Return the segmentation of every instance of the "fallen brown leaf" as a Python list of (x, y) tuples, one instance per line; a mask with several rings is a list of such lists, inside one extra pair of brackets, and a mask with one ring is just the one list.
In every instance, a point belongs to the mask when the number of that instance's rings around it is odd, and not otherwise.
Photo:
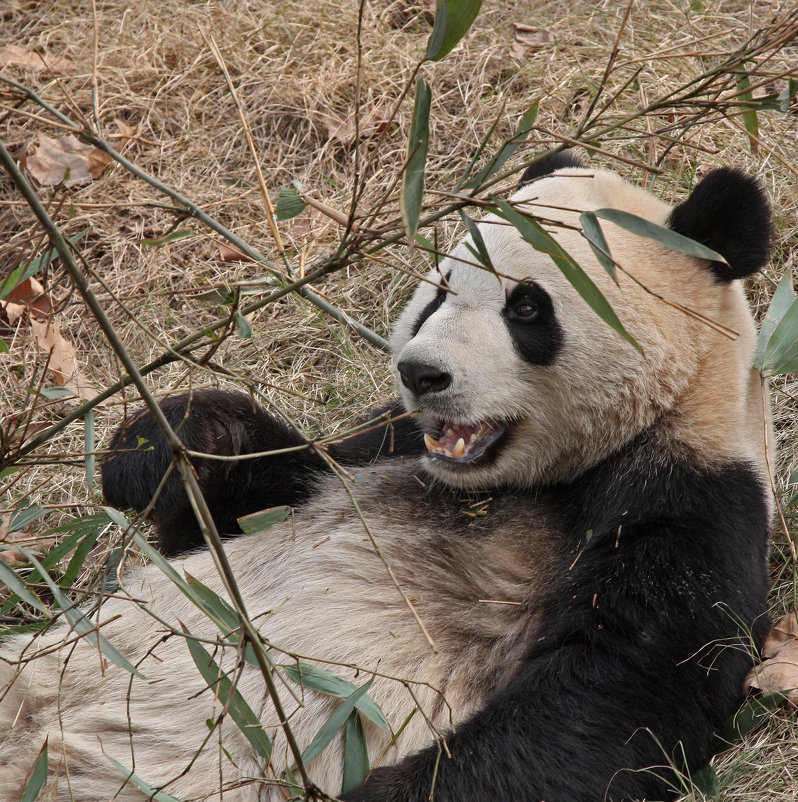
[(121, 119), (115, 118), (114, 122), (119, 130), (119, 138), (122, 143), (125, 143), (136, 136), (136, 128), (130, 125)]
[(219, 254), (219, 259), (223, 262), (239, 261), (250, 262), (254, 261), (249, 256), (231, 244), (220, 242), (217, 246)]
[(550, 43), (551, 37), (548, 31), (544, 29), (520, 23), (513, 23), (514, 33), (514, 42), (511, 48), (511, 54), (518, 58), (523, 58), (528, 56), (535, 51)]
[[(345, 116), (337, 113), (323, 112), (317, 112), (318, 117), (327, 130), (329, 138), (337, 140), (347, 147), (355, 143), (356, 131), (354, 112), (350, 115)], [(359, 133), (360, 138), (364, 139), (374, 136), (382, 131), (388, 124), (390, 120), (390, 108), (388, 103), (380, 102), (361, 110)]]
[(37, 133), (38, 146), (34, 154), (27, 157), (27, 167), (40, 184), (47, 186), (53, 186), (63, 183), (68, 187), (86, 184), (99, 177), (112, 158), (105, 152), (81, 142), (73, 135), (56, 138), (50, 137), (42, 133)]
[(68, 59), (39, 53), (31, 49), (16, 45), (10, 44), (0, 48), (0, 69), (7, 67), (15, 67), (33, 71), (47, 71), (57, 74), (61, 74), (73, 71), (77, 69), (76, 65)]
[(798, 622), (795, 611), (784, 616), (776, 623), (766, 639), (762, 651), (763, 661), (749, 672), (745, 684), (746, 688), (757, 688), (766, 693), (786, 693), (787, 699), (798, 706)]
[(11, 326), (27, 316), (34, 342), (39, 350), (49, 355), (48, 369), (55, 383), (70, 390), (77, 396), (85, 400), (90, 400), (98, 394), (79, 370), (75, 349), (69, 341), (62, 335), (58, 321), (52, 318), (53, 304), (41, 284), (33, 277), (21, 283), (0, 302), (0, 307), (4, 312)]

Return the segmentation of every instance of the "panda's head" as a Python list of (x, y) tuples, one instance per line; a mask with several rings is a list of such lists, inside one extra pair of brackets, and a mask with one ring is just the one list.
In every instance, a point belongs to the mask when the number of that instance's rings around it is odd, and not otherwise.
[[(710, 461), (733, 457), (758, 459), (762, 416), (751, 422), (758, 390), (750, 376), (755, 327), (737, 279), (760, 268), (768, 258), (771, 238), (770, 206), (756, 180), (726, 167), (710, 173), (685, 202), (674, 208), (608, 171), (582, 168), (576, 160), (561, 156), (553, 172), (528, 173), (511, 201), (544, 220), (558, 223), (546, 228), (592, 279), (643, 351), (638, 351), (594, 313), (548, 256), (527, 244), (513, 226), (490, 214), (478, 224), (495, 273), (481, 267), (465, 239), (421, 284), (396, 323), (392, 340), (394, 365), (407, 409), (415, 410), (427, 437), (426, 467), (433, 476), (453, 486), (480, 488), (501, 485), (527, 485), (573, 478), (654, 424), (669, 447), (693, 449), (695, 459)], [(602, 221), (602, 229), (618, 267), (616, 284), (593, 254), (579, 227), (579, 213), (606, 207), (628, 211), (699, 241), (723, 255), (729, 264), (709, 262), (678, 253)]]

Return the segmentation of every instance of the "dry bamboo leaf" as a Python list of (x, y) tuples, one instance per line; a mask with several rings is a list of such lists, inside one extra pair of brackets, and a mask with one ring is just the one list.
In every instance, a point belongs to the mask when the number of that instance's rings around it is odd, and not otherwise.
[(794, 611), (784, 616), (776, 623), (766, 639), (762, 650), (763, 662), (750, 671), (746, 680), (746, 688), (757, 688), (766, 693), (786, 693), (788, 701), (798, 705), (798, 619)]
[(223, 262), (239, 261), (250, 262), (254, 262), (251, 258), (243, 252), (234, 246), (228, 243), (220, 242), (217, 246), (219, 254), (219, 259)]
[(50, 137), (42, 133), (38, 133), (38, 146), (34, 154), (27, 157), (27, 167), (39, 183), (45, 186), (53, 186), (63, 183), (68, 187), (86, 184), (99, 177), (111, 159), (105, 152), (81, 142), (73, 135), (56, 138)]
[(31, 330), (37, 346), (42, 352), (49, 354), (48, 369), (55, 383), (70, 390), (77, 396), (85, 400), (90, 400), (98, 394), (96, 390), (91, 387), (89, 382), (80, 372), (74, 346), (61, 334), (59, 321), (51, 319), (46, 321), (31, 319)]
[[(355, 143), (356, 129), (354, 115), (344, 116), (338, 113), (324, 112), (318, 112), (318, 117), (327, 130), (329, 139), (334, 139), (347, 147)], [(359, 132), (360, 139), (364, 139), (374, 136), (382, 131), (390, 121), (390, 108), (388, 103), (377, 103), (368, 108), (361, 109)]]
[(15, 323), (26, 311), (30, 310), (31, 315), (43, 320), (53, 311), (52, 302), (39, 281), (34, 278), (29, 278), (18, 285), (0, 301), (0, 308), (4, 309), (11, 324)]
[(136, 128), (130, 125), (121, 119), (115, 118), (113, 122), (114, 122), (119, 130), (119, 138), (122, 143), (126, 143), (135, 137), (136, 133)]
[(76, 65), (68, 59), (54, 56), (41, 54), (31, 49), (16, 45), (10, 44), (0, 48), (0, 70), (7, 67), (15, 67), (33, 71), (48, 71), (58, 75), (76, 70)]
[(548, 31), (544, 29), (520, 23), (513, 23), (514, 33), (514, 42), (511, 48), (511, 54), (518, 58), (523, 58), (538, 50), (551, 42), (551, 37)]

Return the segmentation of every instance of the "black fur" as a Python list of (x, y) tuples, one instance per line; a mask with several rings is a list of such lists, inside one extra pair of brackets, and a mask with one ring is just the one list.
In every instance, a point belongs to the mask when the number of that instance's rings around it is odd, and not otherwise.
[(432, 316), (443, 303), (447, 294), (447, 290), (444, 287), (448, 285), (448, 281), (451, 275), (451, 271), (442, 279), (442, 283), (438, 288), (435, 296), (424, 308), (415, 322), (412, 329), (412, 336), (415, 337), (420, 330), (423, 324), (428, 318)]
[(565, 168), (583, 168), (584, 164), (571, 150), (564, 150), (544, 158), (532, 164), (526, 168), (519, 182), (519, 188), (540, 178), (550, 174), (557, 170)]
[(746, 276), (762, 268), (767, 262), (771, 253), (773, 233), (770, 205), (762, 186), (756, 179), (739, 170), (725, 167), (711, 171), (697, 186), (689, 198), (673, 209), (668, 224), (671, 229), (711, 248), (722, 255), (729, 263), (713, 262), (709, 265), (717, 279), (726, 282)]
[[(109, 447), (116, 453), (102, 468), (103, 492), (108, 505), (142, 511), (152, 504), (150, 519), (156, 524), (160, 551), (171, 557), (205, 543), (176, 469), (171, 472), (159, 492), (158, 487), (174, 459), (157, 425), (145, 411), (121, 424)], [(237, 518), (278, 504), (297, 505), (308, 498), (314, 487), (314, 476), (329, 469), (325, 460), (310, 448), (275, 456), (236, 461), (193, 460), (201, 488), (221, 535), (241, 535)], [(191, 451), (229, 456), (307, 445), (307, 441), (291, 428), (262, 410), (246, 395), (210, 390), (173, 396), (160, 405), (181, 440)], [(366, 432), (329, 447), (330, 456), (341, 464), (361, 464), (384, 456), (423, 452), (424, 447), (418, 427), (408, 417), (387, 424), (388, 419), (405, 413), (400, 402), (396, 402), (362, 420), (385, 416)]]
[[(551, 365), (562, 345), (562, 331), (556, 317), (550, 297), (540, 286), (532, 283), (520, 283), (513, 289), (507, 300), (504, 312), (504, 318), (515, 348), (524, 359), (533, 364), (542, 365)], [(537, 310), (532, 318), (528, 319), (521, 313), (526, 304)]]
[(698, 471), (687, 462), (663, 460), (659, 445), (642, 438), (571, 485), (544, 491), (560, 508), (572, 546), (568, 560), (548, 599), (543, 627), (546, 636), (532, 646), (514, 681), (482, 710), (445, 737), (451, 758), (431, 747), (391, 767), (376, 769), (364, 785), (342, 796), (348, 802), (427, 802), (434, 783), (435, 802), (517, 800), (521, 802), (597, 802), (601, 800), (660, 800), (673, 797), (682, 787), (677, 772), (696, 771), (711, 757), (713, 732), (742, 702), (742, 681), (769, 626), (766, 612), (768, 519), (763, 489), (747, 464), (731, 464), (715, 472)]

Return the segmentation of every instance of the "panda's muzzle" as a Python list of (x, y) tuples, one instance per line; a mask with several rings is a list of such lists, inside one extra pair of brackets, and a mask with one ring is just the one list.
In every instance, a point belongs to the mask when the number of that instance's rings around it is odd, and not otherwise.
[(397, 368), (403, 385), (413, 392), (415, 396), (420, 397), (428, 393), (440, 392), (448, 388), (452, 382), (452, 378), (450, 374), (440, 370), (433, 366), (420, 362), (404, 360), (398, 363)]

